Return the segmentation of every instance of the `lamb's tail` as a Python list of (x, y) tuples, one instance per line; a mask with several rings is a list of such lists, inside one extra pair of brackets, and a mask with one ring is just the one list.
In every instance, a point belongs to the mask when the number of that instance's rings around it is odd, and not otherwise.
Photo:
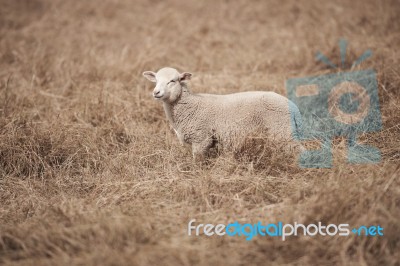
[(292, 135), (293, 139), (297, 140), (301, 140), (303, 135), (303, 127), (301, 114), (298, 108), (293, 102), (289, 100), (289, 104), (290, 118), (292, 130)]

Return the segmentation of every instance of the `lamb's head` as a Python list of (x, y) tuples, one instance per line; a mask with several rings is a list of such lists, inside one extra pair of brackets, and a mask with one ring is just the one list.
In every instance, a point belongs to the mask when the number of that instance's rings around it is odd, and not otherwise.
[(147, 71), (143, 72), (143, 76), (152, 82), (157, 83), (153, 91), (153, 97), (157, 99), (171, 103), (175, 102), (179, 97), (181, 95), (185, 81), (189, 80), (193, 74), (187, 72), (179, 73), (176, 69), (167, 67), (161, 69), (156, 73), (151, 71)]

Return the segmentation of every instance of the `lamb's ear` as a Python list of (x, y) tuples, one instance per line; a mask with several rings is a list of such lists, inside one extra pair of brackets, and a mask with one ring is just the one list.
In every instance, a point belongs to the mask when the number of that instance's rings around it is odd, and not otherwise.
[(149, 80), (153, 82), (156, 82), (156, 73), (155, 73), (151, 71), (145, 71), (144, 73), (143, 71), (143, 76), (147, 78)]
[(188, 72), (183, 72), (185, 73), (181, 73), (179, 76), (179, 81), (186, 81), (191, 79), (192, 74)]

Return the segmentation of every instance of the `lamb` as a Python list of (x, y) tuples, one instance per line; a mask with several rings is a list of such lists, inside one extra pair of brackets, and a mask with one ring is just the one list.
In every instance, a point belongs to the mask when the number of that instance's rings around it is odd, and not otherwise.
[(195, 94), (190, 91), (186, 81), (191, 79), (192, 74), (187, 72), (180, 73), (174, 68), (161, 68), (157, 73), (150, 71), (143, 72), (143, 76), (156, 84), (153, 93), (154, 98), (162, 101), (165, 113), (181, 144), (191, 144), (193, 157), (197, 160), (204, 158), (210, 148), (218, 142), (226, 150), (231, 149), (247, 135), (255, 132), (266, 133), (277, 141), (287, 142), (290, 147), (297, 147), (292, 140), (298, 138), (301, 133), (301, 116), (297, 106), (286, 98), (274, 92), (264, 91), (252, 91), (224, 95), (206, 94)]

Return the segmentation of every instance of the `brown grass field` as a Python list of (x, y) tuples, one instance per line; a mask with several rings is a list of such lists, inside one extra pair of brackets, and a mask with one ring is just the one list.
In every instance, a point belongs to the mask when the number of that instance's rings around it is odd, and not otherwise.
[[(0, 264), (13, 265), (400, 265), (400, 3), (396, 1), (274, 1), (177, 1), (124, 1), (0, 0)], [(153, 85), (142, 77), (141, 72), (169, 66), (195, 74), (190, 84), (194, 92), (226, 93), (255, 90), (270, 90), (286, 95), (285, 82), (288, 78), (336, 72), (315, 61), (315, 51), (320, 50), (335, 63), (339, 62), (338, 41), (342, 36), (349, 41), (348, 58), (350, 63), (369, 48), (375, 53), (357, 69), (374, 68), (377, 73), (383, 128), (381, 132), (364, 134), (363, 140), (381, 149), (382, 161), (377, 164), (347, 164), (344, 138), (334, 138), (334, 167), (330, 169), (304, 169), (269, 145), (266, 152), (251, 149), (235, 155), (223, 154), (204, 164), (194, 162), (189, 148), (180, 146), (165, 117), (162, 105), (151, 97)], [(243, 237), (187, 236), (187, 224), (192, 218), (198, 223), (258, 222), (347, 223), (351, 225), (381, 225), (384, 229), (384, 236), (289, 237), (286, 241), (276, 238), (258, 236), (247, 242)]]

